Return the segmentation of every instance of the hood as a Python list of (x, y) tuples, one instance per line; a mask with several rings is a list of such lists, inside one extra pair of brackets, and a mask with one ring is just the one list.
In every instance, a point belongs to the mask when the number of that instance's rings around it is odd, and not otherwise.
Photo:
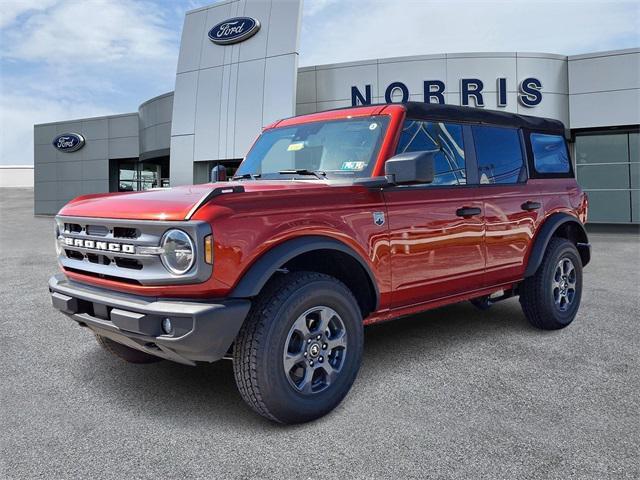
[(184, 220), (217, 188), (229, 189), (235, 187), (244, 187), (245, 193), (229, 193), (233, 195), (241, 195), (252, 192), (262, 192), (312, 188), (316, 188), (329, 184), (320, 180), (290, 181), (292, 180), (274, 181), (261, 180), (259, 181), (222, 182), (175, 187), (166, 189), (149, 190), (140, 192), (126, 192), (86, 195), (78, 197), (68, 203), (59, 211), (59, 215), (79, 217), (110, 218), (138, 220), (156, 220), (179, 221)]

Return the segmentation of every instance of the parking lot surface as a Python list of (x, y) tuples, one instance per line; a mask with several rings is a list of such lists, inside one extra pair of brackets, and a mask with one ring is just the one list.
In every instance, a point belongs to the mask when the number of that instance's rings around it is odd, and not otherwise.
[(0, 478), (300, 478), (433, 478), (570, 479), (639, 478), (640, 394), (640, 237), (629, 233), (592, 233), (593, 261), (585, 270), (583, 303), (575, 322), (563, 331), (543, 332), (529, 327), (515, 298), (482, 312), (465, 303), (366, 329), (364, 363), (352, 391), (336, 411), (314, 423), (296, 426), (275, 425), (259, 417), (246, 407), (235, 388), (231, 364), (226, 361), (196, 368), (165, 362), (144, 366), (127, 364), (101, 350), (90, 333), (51, 308), (47, 287), (48, 277), (57, 271), (53, 242), (53, 219), (33, 216), (32, 190), (0, 189), (0, 248), (2, 252), (0, 304)]

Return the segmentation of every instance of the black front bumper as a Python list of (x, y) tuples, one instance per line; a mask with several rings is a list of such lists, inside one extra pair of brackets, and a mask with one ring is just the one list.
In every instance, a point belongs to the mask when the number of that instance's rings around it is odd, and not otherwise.
[[(80, 324), (89, 328), (98, 334), (135, 349), (163, 358), (181, 363), (193, 365), (198, 361), (211, 362), (221, 359), (228, 352), (251, 306), (250, 300), (240, 299), (226, 300), (213, 303), (203, 303), (195, 301), (167, 300), (129, 295), (86, 285), (71, 281), (61, 274), (50, 277), (49, 284), (53, 306)], [(171, 335), (164, 334), (161, 321), (166, 318), (170, 319), (174, 330)]]

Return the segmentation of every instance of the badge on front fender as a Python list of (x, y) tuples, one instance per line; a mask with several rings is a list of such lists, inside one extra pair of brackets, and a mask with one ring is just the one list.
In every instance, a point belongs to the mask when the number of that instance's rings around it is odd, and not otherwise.
[(384, 225), (385, 221), (385, 217), (384, 212), (373, 212), (373, 220), (376, 225), (380, 226)]

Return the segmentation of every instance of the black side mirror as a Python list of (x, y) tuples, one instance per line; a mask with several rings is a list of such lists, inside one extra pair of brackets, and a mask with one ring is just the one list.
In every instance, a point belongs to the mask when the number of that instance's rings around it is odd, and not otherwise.
[(227, 180), (226, 169), (223, 165), (216, 165), (216, 166), (212, 168), (210, 181), (213, 183), (218, 182), (222, 182)]
[(422, 151), (416, 151), (399, 154), (387, 160), (385, 164), (385, 175), (391, 183), (398, 184), (413, 184), (432, 183), (434, 178), (434, 156), (436, 152)]

